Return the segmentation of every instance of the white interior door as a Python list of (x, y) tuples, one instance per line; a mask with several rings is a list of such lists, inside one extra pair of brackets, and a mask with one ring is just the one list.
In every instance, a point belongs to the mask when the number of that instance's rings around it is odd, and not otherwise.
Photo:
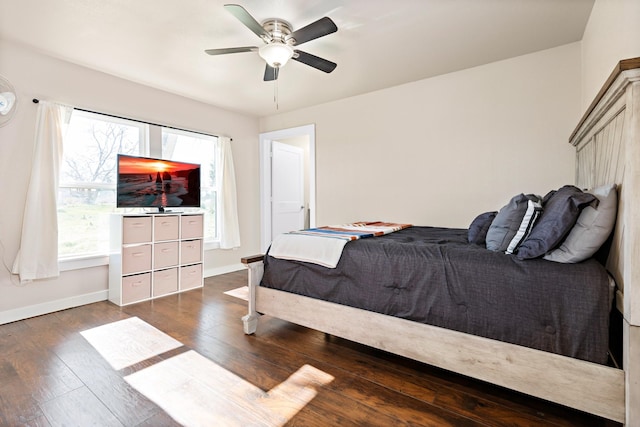
[(272, 163), (272, 141), (288, 141), (292, 139), (304, 138), (308, 148), (305, 152), (305, 176), (308, 180), (305, 186), (306, 211), (309, 223), (304, 227), (316, 227), (316, 206), (315, 195), (316, 191), (315, 146), (315, 124), (309, 124), (301, 126), (261, 133), (259, 137), (260, 165), (260, 241), (261, 252), (265, 253), (272, 241), (272, 173), (271, 169)]
[(294, 146), (274, 141), (272, 145), (271, 168), (272, 177), (271, 181), (272, 189), (272, 212), (271, 216), (272, 222), (272, 240), (276, 236), (283, 233), (304, 228), (305, 207), (304, 198), (304, 150)]

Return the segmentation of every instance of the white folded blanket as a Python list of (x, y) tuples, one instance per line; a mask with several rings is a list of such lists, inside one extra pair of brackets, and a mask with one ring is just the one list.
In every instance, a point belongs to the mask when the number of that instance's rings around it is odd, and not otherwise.
[(269, 250), (269, 255), (276, 258), (308, 262), (318, 264), (330, 268), (335, 268), (341, 256), (343, 248), (350, 241), (345, 239), (328, 237), (286, 233), (280, 235), (275, 238)]
[(330, 268), (335, 268), (340, 259), (344, 247), (349, 241), (388, 234), (412, 226), (408, 224), (402, 224), (383, 222), (360, 222), (335, 226), (329, 226), (290, 232), (276, 236), (269, 250), (269, 255), (276, 258), (301, 261), (313, 263)]

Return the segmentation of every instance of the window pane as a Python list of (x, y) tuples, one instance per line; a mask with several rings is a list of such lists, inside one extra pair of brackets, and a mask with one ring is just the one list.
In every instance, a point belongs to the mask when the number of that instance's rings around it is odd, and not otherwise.
[(60, 182), (66, 184), (81, 183), (85, 185), (90, 183), (115, 184), (116, 158), (117, 153), (130, 154), (141, 154), (140, 145), (140, 126), (135, 124), (126, 124), (121, 120), (110, 121), (109, 117), (86, 113), (74, 112), (64, 139), (64, 158), (60, 168)]
[(170, 160), (180, 161), (190, 163), (196, 163), (201, 165), (201, 208), (205, 213), (205, 238), (212, 240), (217, 238), (217, 215), (218, 197), (216, 173), (217, 143), (217, 137), (198, 134), (189, 132), (163, 128), (162, 139), (162, 149), (163, 157)]
[[(59, 236), (58, 240), (59, 252), (59, 258), (97, 254), (107, 254), (109, 246), (109, 215), (113, 210), (115, 198), (115, 190), (95, 190), (71, 188), (61, 188), (59, 191), (58, 216)], [(94, 199), (93, 203), (86, 203), (86, 199)]]
[(58, 194), (59, 256), (64, 257), (97, 254), (107, 254), (109, 247), (109, 213), (114, 211), (115, 203), (116, 159), (118, 153), (139, 155), (143, 146), (143, 125), (119, 119), (112, 119), (106, 116), (74, 111), (67, 131), (64, 137), (63, 161), (60, 167), (60, 188)]

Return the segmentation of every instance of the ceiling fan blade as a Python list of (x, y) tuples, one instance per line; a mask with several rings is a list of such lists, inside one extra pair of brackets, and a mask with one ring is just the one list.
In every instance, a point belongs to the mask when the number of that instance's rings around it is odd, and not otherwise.
[(333, 62), (327, 60), (305, 52), (296, 49), (293, 58), (294, 60), (298, 61), (317, 69), (325, 72), (326, 73), (331, 73), (337, 66), (337, 64)]
[(279, 68), (275, 68), (270, 66), (267, 64), (265, 70), (264, 77), (264, 81), (270, 81), (277, 80), (279, 73)]
[(332, 33), (337, 31), (337, 26), (329, 17), (324, 17), (310, 24), (291, 33), (287, 38), (287, 40), (292, 38), (296, 41), (292, 45), (300, 45), (309, 41)]
[(264, 39), (269, 39), (270, 37), (269, 33), (241, 6), (236, 4), (224, 4), (225, 9), (233, 15), (239, 20), (247, 27), (253, 32), (260, 37)]
[(212, 49), (208, 49), (204, 51), (210, 55), (219, 55), (237, 53), (250, 52), (257, 51), (258, 47), (249, 46), (245, 47), (228, 48)]

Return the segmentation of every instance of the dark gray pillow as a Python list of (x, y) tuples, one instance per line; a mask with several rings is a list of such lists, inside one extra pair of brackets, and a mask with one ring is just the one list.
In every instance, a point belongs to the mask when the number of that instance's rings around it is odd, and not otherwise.
[(485, 245), (486, 240), (486, 236), (490, 226), (496, 216), (498, 212), (496, 210), (491, 212), (486, 212), (479, 215), (474, 219), (469, 227), (468, 232), (468, 239), (469, 243), (477, 244), (481, 245)]
[[(527, 213), (537, 204), (539, 210), (540, 199), (537, 195), (528, 195), (520, 194), (515, 196), (499, 211), (488, 230), (486, 238), (486, 246), (488, 250), (504, 252), (509, 248), (513, 240), (523, 227), (530, 231), (532, 222), (536, 218), (527, 216)], [(526, 220), (527, 224), (523, 225), (523, 220)]]
[(615, 183), (598, 187), (587, 192), (595, 195), (599, 201), (598, 207), (587, 206), (582, 210), (575, 224), (560, 246), (545, 255), (544, 259), (556, 262), (567, 263), (575, 263), (580, 262), (594, 255), (611, 234), (615, 224), (617, 213), (617, 193)]
[(527, 238), (516, 251), (518, 259), (529, 259), (541, 257), (558, 246), (574, 226), (579, 215), (583, 208), (597, 200), (596, 196), (584, 192), (575, 186), (567, 185), (546, 195), (543, 201), (543, 212)]

